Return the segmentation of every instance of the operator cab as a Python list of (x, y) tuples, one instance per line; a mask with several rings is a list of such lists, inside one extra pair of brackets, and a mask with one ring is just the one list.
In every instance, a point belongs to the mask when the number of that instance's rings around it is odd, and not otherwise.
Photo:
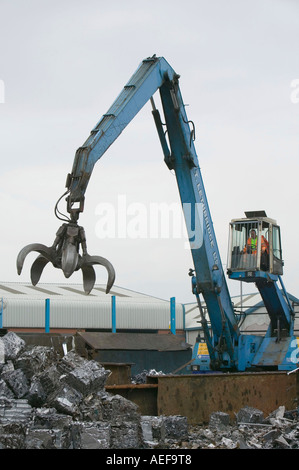
[(228, 258), (228, 263), (227, 268), (229, 277), (232, 278), (244, 280), (249, 282), (254, 280), (257, 277), (266, 277), (266, 273), (276, 275), (283, 275), (283, 265), (280, 233), (280, 229), (275, 220), (268, 218), (265, 211), (256, 211), (254, 212), (245, 212), (246, 218), (232, 220), (230, 224), (230, 228)]

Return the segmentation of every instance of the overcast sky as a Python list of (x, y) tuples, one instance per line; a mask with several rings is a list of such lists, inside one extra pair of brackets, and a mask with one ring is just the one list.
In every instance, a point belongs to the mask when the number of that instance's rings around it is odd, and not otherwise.
[[(1, 158), (0, 191), (1, 226), (0, 261), (0, 281), (30, 282), (30, 266), (37, 255), (28, 256), (20, 277), (16, 271), (16, 256), (23, 246), (35, 242), (51, 245), (61, 222), (54, 216), (54, 205), (65, 189), (66, 174), (71, 171), (76, 149), (83, 144), (94, 126), (108, 109), (143, 59), (154, 54), (164, 56), (180, 77), (180, 85), (188, 116), (196, 126), (196, 147), (223, 264), (226, 264), (229, 220), (244, 216), (244, 211), (264, 209), (281, 227), (285, 266), (283, 280), (288, 291), (299, 298), (298, 268), (299, 132), (299, 2), (295, 0), (126, 0), (58, 0), (0, 0), (0, 152)], [(169, 238), (99, 237), (99, 216), (104, 203), (118, 210), (120, 201), (126, 201), (127, 223), (132, 222), (132, 206), (142, 203), (148, 212), (152, 204), (180, 204), (174, 175), (166, 168), (151, 113), (151, 107), (149, 102), (96, 165), (87, 190), (85, 209), (80, 221), (86, 232), (89, 253), (104, 256), (112, 262), (116, 270), (116, 285), (166, 299), (175, 296), (178, 302), (193, 301), (188, 273), (193, 261), (182, 237), (176, 239), (171, 231)], [(61, 272), (49, 265), (42, 275), (41, 282), (81, 282), (80, 272), (67, 281)], [(97, 283), (106, 283), (106, 271), (97, 267)], [(232, 295), (239, 293), (239, 282), (228, 282)], [(254, 285), (245, 289), (254, 291)]]

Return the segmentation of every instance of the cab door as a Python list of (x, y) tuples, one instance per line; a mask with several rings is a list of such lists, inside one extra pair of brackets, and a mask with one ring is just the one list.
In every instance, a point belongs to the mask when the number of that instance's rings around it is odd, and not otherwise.
[(270, 258), (272, 266), (272, 272), (273, 274), (282, 275), (283, 273), (283, 264), (281, 242), (280, 231), (280, 227), (276, 225), (272, 225), (272, 246), (270, 250)]

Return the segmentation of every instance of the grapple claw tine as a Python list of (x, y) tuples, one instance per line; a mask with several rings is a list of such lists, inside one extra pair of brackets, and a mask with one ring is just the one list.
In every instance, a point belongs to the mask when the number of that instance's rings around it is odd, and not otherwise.
[(95, 272), (93, 267), (89, 265), (84, 265), (83, 267), (82, 265), (83, 280), (83, 284), (84, 290), (86, 294), (89, 294), (93, 288), (96, 280)]
[(35, 286), (39, 281), (43, 270), (46, 265), (46, 264), (50, 261), (43, 256), (41, 254), (34, 262), (31, 268), (31, 281), (33, 286)]
[(17, 257), (17, 270), (18, 274), (22, 274), (21, 273), (25, 259), (28, 254), (33, 251), (37, 251), (38, 252), (46, 258), (51, 259), (51, 252), (50, 248), (42, 244), (34, 243), (26, 246), (20, 251)]
[(66, 278), (69, 278), (73, 273), (76, 269), (78, 263), (79, 257), (76, 247), (73, 245), (69, 244), (65, 250), (63, 250), (61, 261), (61, 268)]
[(82, 257), (82, 261), (81, 268), (85, 266), (90, 266), (96, 264), (102, 265), (103, 266), (107, 269), (108, 275), (108, 279), (106, 289), (106, 293), (109, 293), (114, 283), (115, 279), (115, 271), (113, 266), (107, 259), (100, 256), (91, 256), (87, 254)]
[(109, 268), (108, 271), (108, 279), (106, 287), (106, 293), (107, 295), (110, 291), (115, 281), (115, 272), (113, 267), (111, 264), (113, 272), (110, 273)]

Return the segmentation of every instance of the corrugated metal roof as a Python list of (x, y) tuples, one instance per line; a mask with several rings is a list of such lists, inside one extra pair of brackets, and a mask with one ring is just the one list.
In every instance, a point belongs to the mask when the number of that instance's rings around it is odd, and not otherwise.
[[(38, 286), (34, 286), (29, 283), (7, 282), (0, 282), (0, 297), (14, 298), (15, 299), (19, 297), (23, 300), (25, 295), (28, 298), (39, 298), (44, 299), (58, 296), (62, 299), (66, 300), (73, 299), (80, 299), (84, 298), (85, 301), (91, 301), (95, 299), (100, 300), (107, 300), (107, 294), (105, 293), (106, 285), (96, 285), (90, 294), (86, 295), (81, 284), (44, 284), (40, 283)], [(165, 300), (161, 299), (141, 293), (116, 286), (111, 290), (109, 296), (114, 295), (119, 298), (123, 298), (143, 300), (154, 302), (168, 302)]]

